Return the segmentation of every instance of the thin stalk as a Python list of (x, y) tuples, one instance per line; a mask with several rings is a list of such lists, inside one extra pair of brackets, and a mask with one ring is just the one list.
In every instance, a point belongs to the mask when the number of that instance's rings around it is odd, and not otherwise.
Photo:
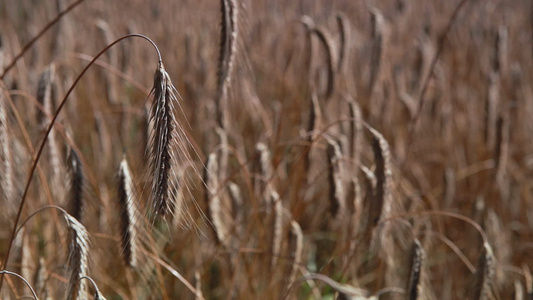
[(23, 277), (20, 275), (16, 273), (5, 270), (0, 270), (0, 274), (6, 274), (15, 276), (19, 278), (24, 281), (24, 283), (28, 286), (31, 291), (34, 298), (34, 299), (39, 300), (39, 299), (36, 294), (30, 283)]

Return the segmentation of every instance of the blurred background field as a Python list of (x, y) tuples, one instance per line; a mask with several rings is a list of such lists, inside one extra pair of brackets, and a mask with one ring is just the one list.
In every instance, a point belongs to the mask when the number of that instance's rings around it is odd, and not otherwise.
[[(38, 40), (1, 79), (0, 260), (4, 261), (28, 172), (51, 116), (83, 67), (109, 43), (131, 32), (146, 35), (158, 45), (165, 67), (181, 98), (175, 112), (189, 139), (191, 161), (177, 159), (176, 215), (154, 222), (148, 212), (152, 176), (147, 158), (150, 94), (159, 59), (151, 44), (139, 38), (125, 39), (105, 53), (75, 87), (57, 121), (29, 190), (21, 221), (44, 205), (60, 205), (72, 214), (77, 204), (84, 212), (78, 220), (87, 228), (90, 241), (88, 273), (107, 299), (368, 299), (373, 295), (380, 299), (533, 299), (533, 192), (533, 2), (522, 0), (393, 1), (327, 0), (117, 1), (85, 0), (65, 15)], [(69, 233), (57, 210), (45, 210), (28, 221), (13, 243), (9, 263), (1, 268), (25, 276), (41, 299), (65, 299), (69, 278), (68, 259)], [(39, 31), (71, 4), (73, 0), (0, 0), (0, 73)], [(123, 157), (130, 165), (136, 196), (139, 264), (133, 268), (125, 263), (117, 173)], [(222, 3), (233, 7), (231, 46), (226, 99), (220, 102)], [(15, 277), (6, 277), (0, 293), (1, 299), (18, 299), (31, 292)], [(76, 174), (70, 148), (74, 150), (82, 167), (79, 204), (72, 203)], [(90, 300), (95, 289), (88, 284)]]

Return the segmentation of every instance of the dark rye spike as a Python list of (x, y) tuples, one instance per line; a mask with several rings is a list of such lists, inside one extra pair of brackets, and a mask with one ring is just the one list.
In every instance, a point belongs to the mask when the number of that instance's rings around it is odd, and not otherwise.
[(328, 165), (328, 180), (330, 188), (330, 211), (334, 219), (335, 218), (340, 217), (344, 212), (345, 214), (346, 204), (345, 193), (343, 179), (343, 168), (342, 155), (340, 147), (336, 141), (328, 139), (327, 155), (329, 164)]
[(424, 253), (423, 248), (418, 239), (414, 239), (411, 254), (411, 271), (407, 291), (409, 300), (415, 300), (419, 298), (420, 292), (420, 282), (422, 274), (421, 275), (424, 257)]
[(492, 299), (493, 294), (492, 290), (493, 282), (495, 274), (495, 257), (491, 246), (487, 242), (483, 242), (483, 253), (479, 258), (478, 265), (476, 271), (470, 299), (474, 299), (485, 300)]
[(137, 207), (132, 177), (127, 161), (124, 157), (120, 164), (118, 175), (118, 200), (120, 208), (120, 219), (121, 237), (123, 249), (122, 254), (127, 265), (133, 268), (136, 268), (138, 264), (138, 240), (139, 238), (137, 230)]
[(80, 300), (87, 299), (87, 287), (84, 281), (80, 281), (81, 278), (88, 275), (88, 263), (89, 247), (90, 245), (88, 233), (85, 227), (72, 216), (68, 215), (65, 215), (70, 236), (69, 256), (68, 263), (70, 275), (67, 292), (67, 300)]
[(153, 177), (152, 186), (152, 191), (150, 197), (151, 208), (155, 217), (163, 217), (174, 210), (176, 194), (179, 187), (177, 180), (178, 176), (177, 167), (177, 163), (191, 160), (187, 150), (189, 143), (181, 126), (177, 121), (175, 110), (175, 105), (180, 105), (178, 101), (177, 92), (171, 81), (170, 77), (164, 68), (161, 61), (154, 75), (154, 84), (151, 92), (153, 95), (153, 101), (151, 109), (150, 124), (150, 142), (149, 149), (151, 173)]
[(238, 26), (238, 5), (237, 0), (221, 0), (221, 18), (220, 49), (218, 63), (217, 102), (216, 100), (217, 110), (217, 119), (218, 125), (222, 128), (227, 128), (226, 111), (228, 89), (231, 81), (235, 58), (237, 50)]
[(70, 174), (70, 188), (68, 197), (67, 210), (69, 214), (79, 221), (82, 222), (84, 207), (83, 191), (85, 182), (85, 177), (82, 164), (76, 151), (71, 147), (68, 159), (68, 163)]
[(376, 182), (376, 186), (373, 199), (370, 205), (371, 206), (370, 211), (372, 226), (374, 226), (379, 222), (381, 218), (387, 218), (391, 210), (391, 185), (392, 173), (390, 163), (390, 152), (388, 143), (382, 135), (377, 131), (373, 129), (369, 129), (373, 135), (372, 147), (376, 166), (375, 170)]

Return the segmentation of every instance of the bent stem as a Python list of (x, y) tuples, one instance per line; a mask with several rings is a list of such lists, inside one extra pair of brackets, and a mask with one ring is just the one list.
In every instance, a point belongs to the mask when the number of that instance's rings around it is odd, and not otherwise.
[[(162, 63), (162, 60), (160, 52), (156, 44), (152, 40), (145, 36), (140, 34), (128, 34), (116, 40), (107, 46), (97, 54), (81, 72), (75, 80), (69, 89), (59, 105), (45, 133), (31, 167), (22, 197), (11, 235), (11, 236), (7, 252), (2, 265), (5, 269), (7, 265), (10, 255), (10, 250), (12, 246), (17, 229), (17, 224), (20, 219), (29, 188), (39, 160), (41, 156), (48, 137), (62, 109), (66, 103), (68, 98), (74, 89), (74, 88), (88, 70), (95, 62), (98, 58), (108, 51), (111, 47), (123, 40), (129, 38), (138, 37), (146, 40), (152, 44), (158, 54), (159, 64)], [(0, 273), (0, 291), (2, 287), (4, 276)]]
[(28, 286), (31, 291), (33, 296), (35, 300), (39, 300), (33, 288), (29, 282), (22, 276), (16, 273), (5, 270), (0, 270), (0, 275), (1, 273), (3, 278), (3, 274), (6, 274), (18, 277), (19, 278)]

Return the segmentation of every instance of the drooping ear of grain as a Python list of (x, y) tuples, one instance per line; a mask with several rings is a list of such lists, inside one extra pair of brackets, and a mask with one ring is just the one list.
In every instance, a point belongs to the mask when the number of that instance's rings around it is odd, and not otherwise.
[(335, 55), (336, 55), (335, 45), (330, 35), (325, 28), (319, 27), (314, 27), (313, 32), (318, 38), (324, 49), (326, 53), (327, 59), (327, 69), (328, 77), (327, 86), (325, 94), (325, 98), (328, 99), (332, 96), (335, 88), (336, 64), (336, 59)]
[(123, 158), (120, 165), (117, 177), (118, 177), (118, 182), (117, 193), (120, 210), (120, 223), (122, 247), (122, 254), (127, 265), (133, 268), (136, 268), (138, 264), (139, 236), (137, 227), (138, 215), (137, 202), (132, 177), (126, 158)]
[(349, 64), (351, 41), (351, 26), (350, 22), (348, 18), (343, 12), (337, 14), (336, 19), (337, 23), (340, 33), (340, 44), (338, 57), (337, 68), (338, 72), (343, 73), (347, 68)]
[[(108, 102), (114, 105), (119, 103), (116, 89), (117, 85), (117, 77), (109, 72), (102, 72), (105, 80), (105, 84)], [(114, 38), (110, 27), (108, 23), (101, 19), (96, 20), (96, 26), (101, 37), (107, 46), (108, 45), (113, 42)], [(118, 57), (117, 50), (113, 47), (106, 51), (106, 55), (109, 60), (109, 64), (112, 66), (118, 67)]]
[(352, 97), (348, 96), (346, 98), (348, 102), (349, 110), (349, 115), (351, 120), (350, 125), (350, 129), (348, 134), (349, 154), (352, 160), (352, 167), (350, 168), (351, 180), (351, 188), (353, 199), (348, 199), (346, 200), (354, 203), (347, 203), (349, 207), (353, 207), (354, 212), (361, 209), (362, 200), (362, 189), (358, 174), (361, 162), (360, 163), (360, 158), (363, 145), (363, 129), (361, 111), (359, 106), (355, 100)]
[[(55, 111), (53, 96), (53, 85), (55, 78), (55, 65), (51, 63), (41, 74), (39, 80), (36, 100), (42, 107), (37, 109), (36, 117), (39, 128), (43, 130), (50, 124), (50, 117), (47, 117), (53, 115)], [(52, 172), (51, 182), (59, 191), (55, 194), (63, 196), (63, 192), (61, 188), (63, 185), (62, 181), (64, 174), (64, 170), (62, 162), (60, 147), (58, 143), (55, 129), (52, 129), (48, 137), (47, 147), (48, 151), (48, 158)]]
[(334, 219), (342, 216), (345, 212), (346, 207), (345, 190), (343, 179), (344, 174), (343, 170), (343, 166), (342, 155), (340, 148), (337, 142), (333, 140), (328, 140), (327, 157), (328, 155), (328, 180), (330, 188), (330, 193), (329, 197), (330, 201), (330, 211)]
[(384, 32), (385, 21), (383, 15), (378, 9), (374, 8), (371, 11), (372, 33), (373, 45), (373, 49), (372, 54), (370, 60), (370, 75), (368, 89), (371, 95), (378, 81), (379, 73), (381, 72), (381, 68), (383, 57)]
[(68, 262), (69, 278), (67, 292), (67, 300), (80, 300), (87, 299), (87, 287), (85, 281), (79, 279), (82, 277), (88, 275), (88, 267), (89, 247), (90, 245), (88, 233), (85, 227), (72, 216), (68, 215), (64, 215), (67, 222), (68, 230), (70, 237), (69, 255)]
[(393, 206), (392, 199), (392, 171), (389, 144), (381, 134), (374, 129), (370, 128), (372, 135), (372, 147), (374, 155), (376, 184), (371, 202), (369, 206), (369, 218), (368, 223), (371, 226), (365, 230), (371, 230), (370, 248), (375, 249), (379, 249), (384, 260), (387, 270), (385, 277), (386, 284), (390, 286), (396, 286), (402, 283), (401, 268), (398, 261), (402, 259), (400, 254), (396, 249), (395, 241), (405, 241), (405, 237), (401, 231), (396, 230), (391, 222), (386, 222), (380, 225), (380, 221), (388, 219), (391, 215)]
[(67, 212), (73, 217), (82, 222), (85, 207), (84, 200), (84, 193), (85, 177), (83, 167), (78, 155), (75, 149), (71, 148), (68, 159), (69, 175), (70, 179), (69, 186), (69, 192), (67, 201)]
[(228, 125), (227, 112), (228, 90), (231, 82), (237, 50), (238, 28), (238, 5), (237, 0), (221, 0), (221, 27), (218, 66), (217, 99), (216, 103), (217, 109), (217, 121), (219, 126), (226, 129)]
[(221, 198), (222, 198), (222, 192), (218, 176), (218, 165), (216, 153), (211, 153), (208, 158), (204, 175), (204, 181), (206, 186), (205, 197), (208, 209), (207, 213), (213, 229), (216, 240), (218, 243), (226, 245), (230, 232), (230, 225), (223, 219), (223, 210)]
[(94, 112), (95, 127), (98, 136), (99, 146), (100, 144), (101, 155), (99, 161), (99, 168), (103, 169), (108, 168), (114, 155), (113, 150), (113, 141), (110, 134), (106, 121), (103, 115), (100, 111)]
[(370, 205), (370, 218), (372, 226), (377, 225), (381, 218), (387, 218), (391, 211), (391, 185), (392, 175), (390, 157), (390, 152), (388, 143), (380, 133), (373, 129), (370, 129), (372, 135), (373, 133), (372, 146), (376, 168), (375, 168), (376, 186), (373, 199)]
[(417, 300), (420, 294), (420, 282), (422, 274), (421, 275), (422, 270), (422, 266), (424, 262), (424, 254), (422, 246), (419, 241), (415, 239), (412, 246), (411, 255), (411, 269), (407, 291), (408, 299), (411, 300)]
[(478, 263), (474, 276), (474, 282), (471, 289), (471, 295), (470, 299), (489, 300), (494, 296), (492, 290), (495, 273), (495, 263), (496, 263), (493, 251), (491, 246), (487, 242), (483, 242), (483, 251), (479, 258)]
[[(174, 211), (175, 201), (177, 191), (180, 187), (177, 181), (179, 164), (185, 162), (191, 161), (188, 149), (190, 143), (176, 117), (175, 107), (180, 105), (177, 95), (177, 91), (173, 85), (167, 72), (166, 72), (162, 63), (160, 63), (154, 75), (154, 84), (151, 92), (153, 95), (153, 101), (151, 109), (150, 126), (150, 143), (148, 152), (150, 153), (150, 170), (153, 177), (152, 182), (152, 191), (150, 197), (151, 209), (155, 217), (162, 217)], [(177, 219), (179, 212), (174, 212)]]

